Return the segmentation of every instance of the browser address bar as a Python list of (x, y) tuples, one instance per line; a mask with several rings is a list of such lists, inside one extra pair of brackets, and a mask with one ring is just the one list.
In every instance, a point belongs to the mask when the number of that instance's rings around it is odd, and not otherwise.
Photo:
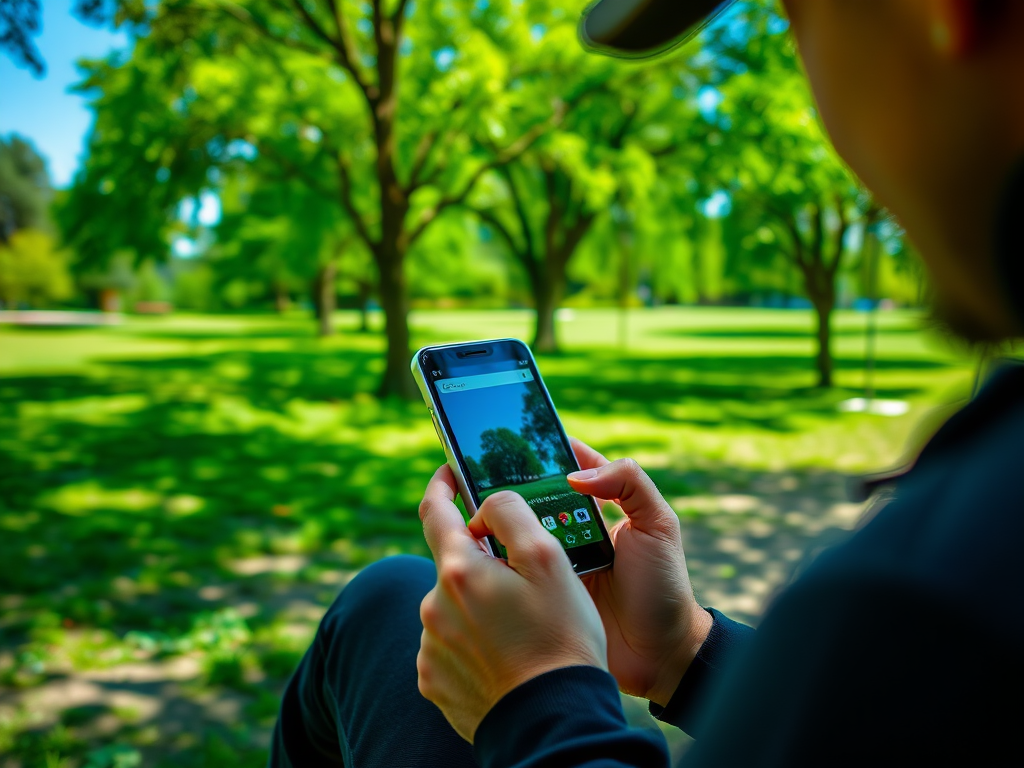
[(498, 386), (509, 384), (533, 381), (534, 377), (529, 368), (520, 370), (506, 371), (447, 379), (437, 382), (437, 388), (442, 393), (451, 393)]

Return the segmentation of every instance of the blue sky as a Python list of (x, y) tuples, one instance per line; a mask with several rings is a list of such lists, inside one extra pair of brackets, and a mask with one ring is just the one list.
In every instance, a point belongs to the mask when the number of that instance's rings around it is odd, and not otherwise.
[(43, 0), (43, 31), (34, 40), (48, 68), (42, 80), (35, 78), (29, 70), (20, 67), (5, 53), (0, 53), (0, 136), (15, 132), (30, 140), (48, 161), (51, 178), (55, 186), (62, 187), (68, 184), (78, 166), (83, 149), (83, 142), (91, 123), (91, 115), (84, 98), (67, 92), (68, 87), (81, 79), (73, 63), (80, 58), (95, 58), (104, 56), (113, 49), (126, 47), (129, 41), (126, 33), (97, 29), (86, 25), (71, 15), (71, 0)]
[[(440, 400), (463, 455), (480, 460), (482, 452), (480, 437), (485, 430), (507, 427), (518, 434), (522, 429), (523, 411), (523, 399), (531, 387), (536, 388), (536, 383), (524, 384), (516, 383), (452, 393), (439, 393)], [(545, 466), (545, 474), (552, 474), (559, 471), (557, 463), (550, 459)]]

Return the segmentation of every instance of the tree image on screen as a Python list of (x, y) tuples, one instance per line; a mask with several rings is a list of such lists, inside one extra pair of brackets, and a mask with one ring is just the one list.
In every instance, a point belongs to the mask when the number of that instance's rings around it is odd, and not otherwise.
[(544, 471), (543, 466), (534, 449), (524, 437), (510, 429), (503, 427), (485, 431), (481, 435), (481, 446), (483, 450), (480, 459), (480, 464), (492, 487), (529, 482), (540, 478)]
[(485, 489), (490, 487), (487, 474), (478, 461), (469, 454), (464, 457), (466, 468), (470, 477), (479, 490)]
[(570, 472), (574, 469), (564, 451), (555, 414), (540, 390), (536, 389), (525, 392), (523, 396), (523, 414), (522, 437), (529, 441), (541, 462), (546, 463), (553, 460), (562, 474)]

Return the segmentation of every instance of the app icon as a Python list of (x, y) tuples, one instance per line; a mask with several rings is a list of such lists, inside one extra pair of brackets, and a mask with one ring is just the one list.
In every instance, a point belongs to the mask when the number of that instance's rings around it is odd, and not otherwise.
[(562, 525), (568, 527), (571, 521), (570, 516), (566, 513), (563, 512), (558, 515), (558, 518)]
[(588, 522), (590, 519), (589, 511), (585, 508), (580, 508), (575, 510), (574, 511), (574, 515), (577, 522), (582, 523)]
[(565, 537), (566, 543), (571, 545), (576, 543), (576, 539), (575, 535), (571, 533), (567, 533)]
[(541, 519), (542, 524), (548, 531), (554, 530), (557, 526), (555, 519), (551, 516), (547, 516)]
[(587, 540), (591, 540), (591, 532), (588, 528), (583, 531), (583, 538)]

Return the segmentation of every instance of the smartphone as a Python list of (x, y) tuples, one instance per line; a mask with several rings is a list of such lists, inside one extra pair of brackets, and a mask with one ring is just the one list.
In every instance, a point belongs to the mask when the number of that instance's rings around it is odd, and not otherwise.
[[(562, 544), (577, 574), (582, 575), (612, 566), (613, 548), (596, 500), (573, 491), (565, 476), (580, 468), (527, 344), (515, 339), (499, 339), (421, 348), (414, 356), (411, 367), (452, 470), (468, 514), (472, 516), (487, 497), (501, 490), (512, 490), (523, 496), (542, 524)], [(506, 550), (492, 535), (486, 543), (492, 556), (506, 558)]]

